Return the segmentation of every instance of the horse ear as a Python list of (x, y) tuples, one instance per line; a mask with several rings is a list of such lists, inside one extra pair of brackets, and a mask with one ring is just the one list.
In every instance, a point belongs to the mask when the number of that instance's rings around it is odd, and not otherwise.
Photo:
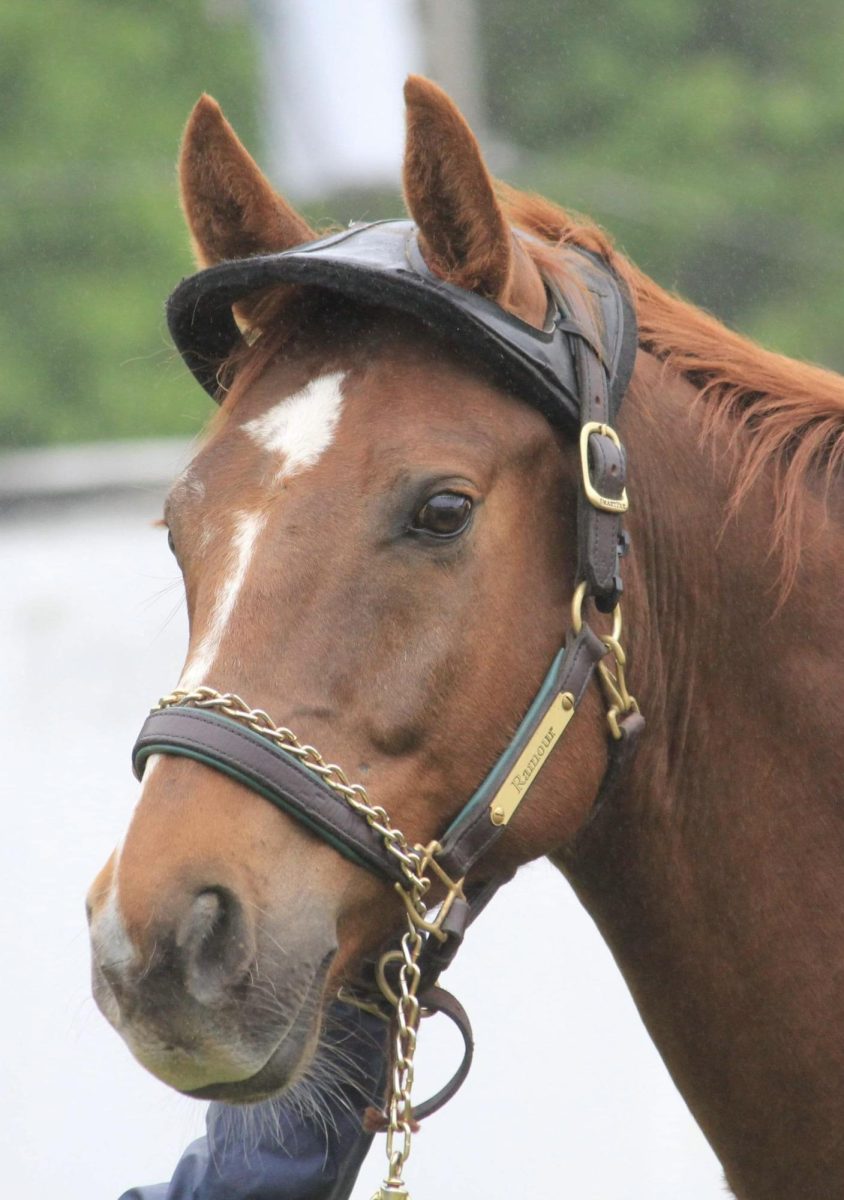
[(404, 165), (404, 188), (407, 207), (421, 233), (421, 249), (430, 268), (446, 280), (499, 301), (507, 289), (513, 258), (512, 236), (475, 137), (457, 107), (440, 87), (421, 76), (409, 76), (404, 91), (407, 110), (407, 135)]
[(317, 237), (307, 223), (273, 188), (244, 147), (213, 98), (204, 94), (194, 108), (188, 121), (182, 143), (179, 170), (182, 205), (191, 234), (198, 265), (204, 267), (222, 261), (281, 251)]

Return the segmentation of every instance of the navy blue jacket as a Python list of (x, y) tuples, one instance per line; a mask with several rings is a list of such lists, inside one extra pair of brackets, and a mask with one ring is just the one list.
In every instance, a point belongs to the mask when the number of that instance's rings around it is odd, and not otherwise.
[(249, 1113), (247, 1137), (242, 1136), (246, 1125), (243, 1112), (215, 1102), (209, 1106), (205, 1136), (192, 1143), (183, 1154), (170, 1183), (136, 1187), (124, 1193), (120, 1200), (347, 1200), (373, 1137), (362, 1128), (362, 1112), (369, 1103), (381, 1106), (386, 1076), (387, 1024), (350, 1006), (336, 1003), (331, 1010), (326, 1037), (335, 1043), (342, 1055), (344, 1079), (337, 1082), (321, 1106), (321, 1116), (304, 1115), (283, 1098), (252, 1106)]

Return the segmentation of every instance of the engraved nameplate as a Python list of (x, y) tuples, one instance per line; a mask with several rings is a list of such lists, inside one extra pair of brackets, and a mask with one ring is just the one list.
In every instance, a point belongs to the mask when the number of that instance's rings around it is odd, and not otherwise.
[(495, 825), (506, 825), (538, 775), (556, 743), (562, 735), (573, 716), (575, 709), (573, 696), (568, 691), (558, 695), (550, 707), (490, 804), (490, 818)]

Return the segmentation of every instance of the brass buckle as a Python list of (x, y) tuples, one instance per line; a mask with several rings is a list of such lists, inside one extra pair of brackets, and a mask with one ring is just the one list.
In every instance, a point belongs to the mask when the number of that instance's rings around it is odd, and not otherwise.
[(603, 422), (586, 422), (581, 428), (579, 441), (582, 478), (585, 493), (590, 504), (597, 509), (613, 513), (623, 513), (628, 511), (629, 504), (626, 487), (619, 498), (607, 497), (598, 492), (592, 483), (589, 471), (588, 448), (589, 437), (594, 433), (608, 438), (618, 449), (622, 449), (620, 438), (612, 427)]

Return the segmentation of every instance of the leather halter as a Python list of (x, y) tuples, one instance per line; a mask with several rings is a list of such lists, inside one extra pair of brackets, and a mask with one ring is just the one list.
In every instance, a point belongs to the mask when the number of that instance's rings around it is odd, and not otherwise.
[[(545, 279), (550, 304), (544, 328), (538, 331), (490, 301), (441, 280), (429, 270), (418, 249), (416, 228), (407, 220), (358, 226), (285, 252), (220, 264), (181, 281), (167, 303), (168, 322), (174, 341), (197, 380), (216, 400), (218, 367), (242, 340), (231, 306), (256, 291), (286, 283), (323, 287), (356, 301), (407, 312), (456, 342), (489, 369), (498, 383), (541, 411), (551, 423), (580, 438), (582, 469), (577, 509), (579, 593), (607, 613), (616, 610), (622, 590), (620, 562), (628, 547), (620, 522), (626, 507), (626, 457), (613, 423), (631, 376), (637, 344), (636, 317), (624, 284), (600, 258), (572, 247), (568, 265), (576, 265), (576, 278), (567, 286)], [(423, 986), (433, 997), (439, 972), (452, 960), (466, 929), (505, 879), (472, 881), (474, 869), (502, 834), (575, 711), (598, 666), (611, 695), (618, 697), (624, 657), (615, 638), (600, 637), (578, 618), (514, 736), (487, 777), (438, 839), (436, 865), (452, 880), (468, 881), (442, 926), (443, 940), (428, 938), (421, 962)], [(151, 712), (133, 749), (133, 768), (140, 779), (149, 755), (163, 753), (191, 758), (211, 766), (259, 794), (307, 826), (346, 857), (391, 882), (402, 884), (401, 873), (380, 836), (320, 777), (266, 737), (212, 710), (179, 705)], [(644, 725), (634, 704), (617, 709), (604, 790), (616, 777)], [(449, 1085), (416, 1115), (438, 1108), (457, 1088)], [(609, 650), (617, 656), (619, 681), (600, 663)], [(461, 1081), (471, 1056), (471, 1031), (461, 1024), (467, 1048)], [(430, 1004), (448, 1012), (448, 1002)]]

